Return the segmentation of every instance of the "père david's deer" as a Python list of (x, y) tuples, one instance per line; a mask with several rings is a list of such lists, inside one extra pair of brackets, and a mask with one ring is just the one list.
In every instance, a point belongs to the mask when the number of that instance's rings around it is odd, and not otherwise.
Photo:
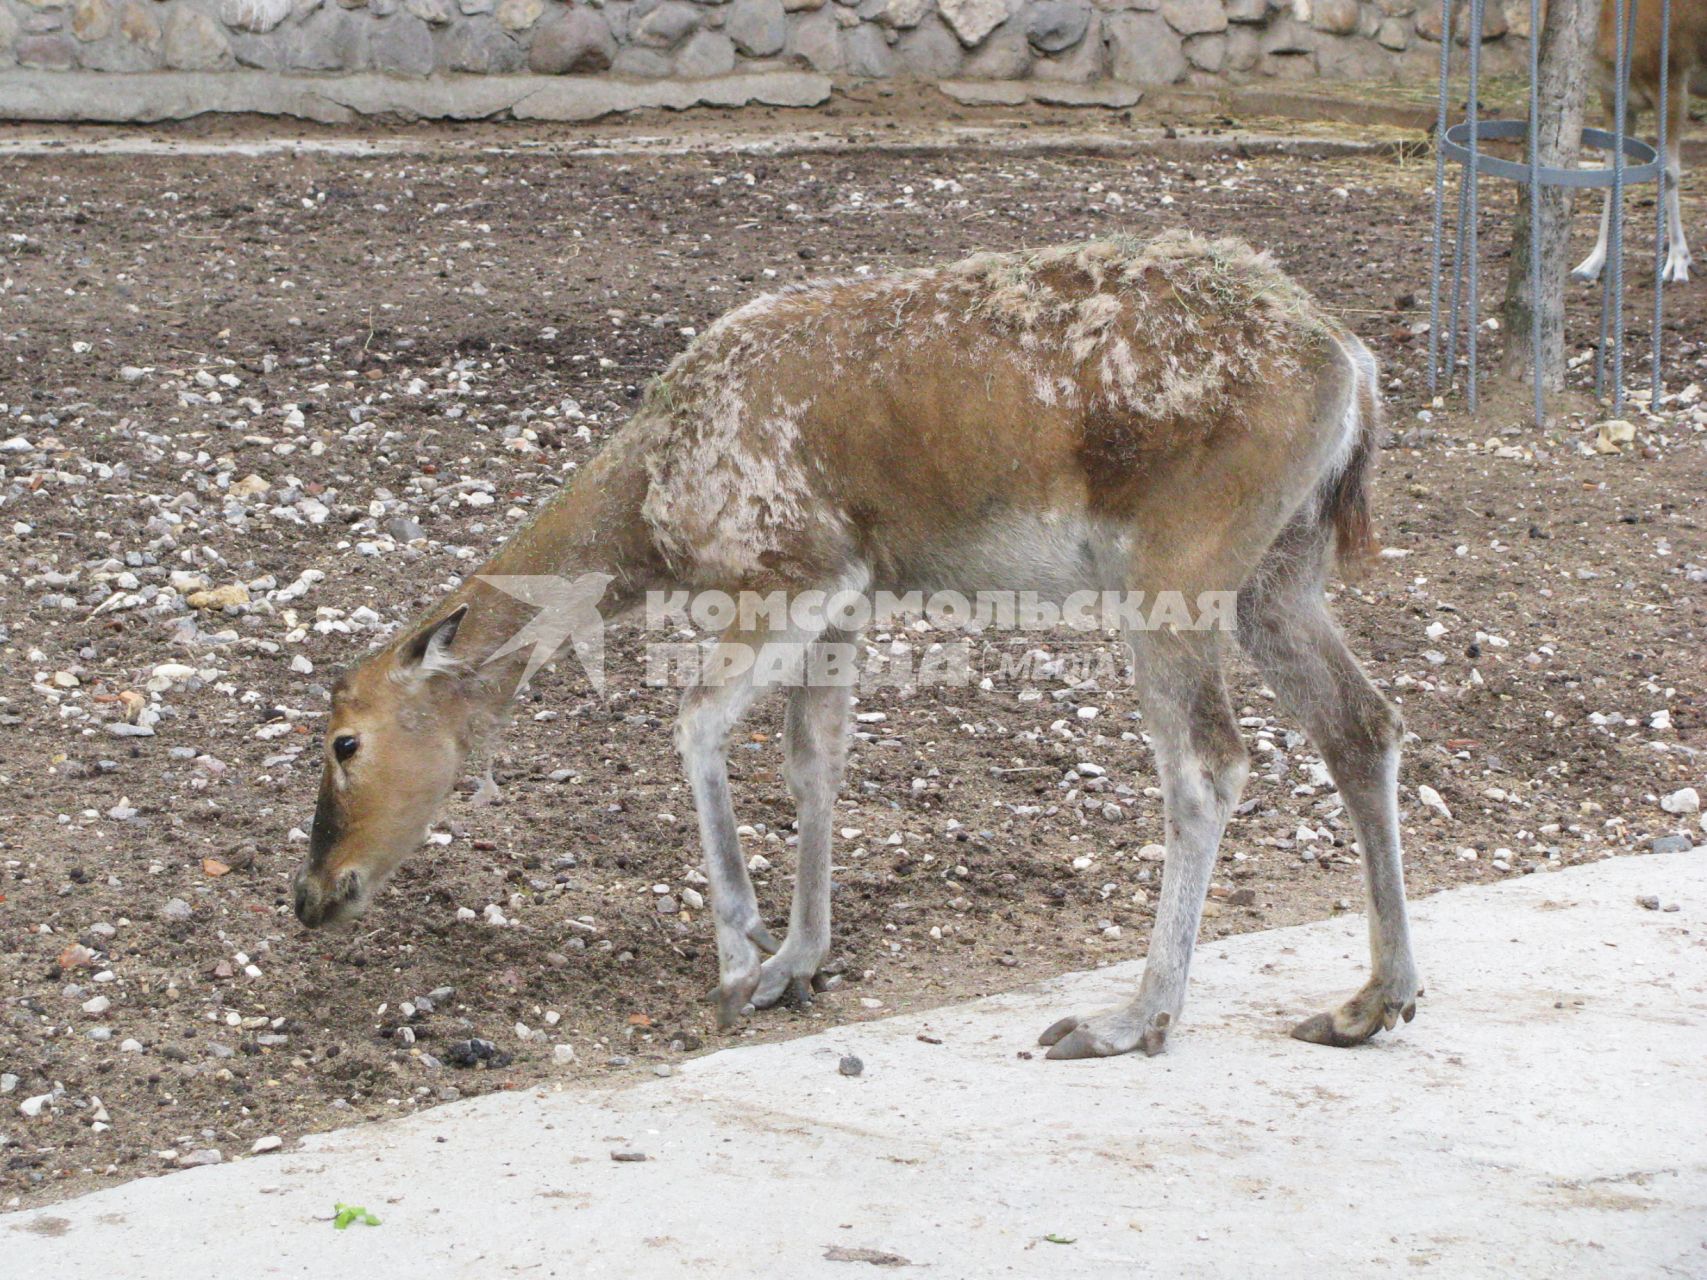
[[(420, 837), (476, 740), (494, 723), (522, 680), (520, 654), (491, 662), (531, 611), (484, 580), (513, 575), (601, 575), (605, 618), (634, 610), (646, 591), (962, 590), (1236, 592), (1237, 638), (1324, 755), (1357, 830), (1366, 876), (1374, 973), (1356, 996), (1294, 1028), (1301, 1040), (1350, 1046), (1413, 1015), (1419, 988), (1408, 936), (1397, 802), (1400, 718), (1361, 673), (1323, 602), (1330, 562), (1372, 553), (1369, 502), (1379, 394), (1371, 353), (1263, 256), (1238, 242), (1173, 233), (1149, 243), (1124, 238), (1018, 254), (982, 254), (950, 267), (798, 288), (750, 302), (715, 323), (655, 381), (635, 415), (570, 485), (426, 619), (343, 675), (333, 694), (309, 857), (295, 877), (296, 914), (310, 927), (355, 916)], [(807, 991), (830, 947), (832, 815), (846, 756), (849, 685), (761, 674), (755, 651), (784, 652), (797, 674), (817, 647), (850, 637), (789, 621), (723, 632), (706, 668), (720, 674), (686, 690), (675, 734), (697, 809), (719, 954), (719, 1023)], [(1223, 633), (1166, 626), (1129, 631), (1141, 708), (1162, 777), (1167, 849), (1157, 915), (1142, 984), (1129, 1004), (1097, 1016), (1058, 1021), (1041, 1036), (1056, 1059), (1159, 1050), (1182, 1007), (1190, 958), (1219, 844), (1248, 767), (1222, 679)], [(789, 930), (779, 945), (765, 928), (741, 853), (725, 758), (731, 731), (761, 692), (786, 685), (785, 779), (798, 805), (798, 861)]]
[[(1688, 81), (1697, 69), (1707, 69), (1707, 0), (1670, 0), (1671, 26), (1669, 38), (1663, 193), (1666, 227), (1666, 256), (1661, 278), (1668, 283), (1687, 283), (1693, 259), (1687, 244), (1680, 203), (1682, 135), (1688, 123)], [(1636, 118), (1644, 110), (1657, 110), (1659, 95), (1661, 0), (1626, 0), (1626, 13), (1634, 3), (1626, 129), (1633, 132)], [(1609, 129), (1614, 127), (1613, 94), (1617, 47), (1616, 0), (1603, 0), (1596, 54), (1603, 104)], [(1609, 249), (1612, 192), (1606, 189), (1597, 241), (1589, 255), (1571, 273), (1578, 281), (1595, 281), (1604, 267)]]

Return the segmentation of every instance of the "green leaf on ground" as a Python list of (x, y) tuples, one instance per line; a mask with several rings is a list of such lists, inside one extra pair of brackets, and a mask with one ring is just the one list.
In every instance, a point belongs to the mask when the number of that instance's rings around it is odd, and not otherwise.
[(379, 1226), (381, 1220), (362, 1207), (336, 1203), (335, 1208), (335, 1215), (333, 1222), (335, 1229), (344, 1230), (353, 1223), (358, 1222), (370, 1226)]
[(1046, 1241), (1052, 1243), (1060, 1245), (1068, 1245), (1076, 1243), (1076, 1238), (1072, 1238), (1057, 1234), (1051, 1233), (1044, 1237)]

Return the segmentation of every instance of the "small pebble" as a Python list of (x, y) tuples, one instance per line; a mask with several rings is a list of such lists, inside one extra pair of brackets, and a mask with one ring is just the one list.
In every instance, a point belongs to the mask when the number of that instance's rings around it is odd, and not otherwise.
[(838, 1063), (838, 1073), (845, 1077), (858, 1077), (863, 1073), (864, 1063), (860, 1058), (854, 1055), (844, 1055)]

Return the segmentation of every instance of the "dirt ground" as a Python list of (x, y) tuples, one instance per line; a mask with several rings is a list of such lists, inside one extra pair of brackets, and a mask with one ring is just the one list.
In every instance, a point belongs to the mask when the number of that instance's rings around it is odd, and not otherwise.
[[(1226, 146), (1191, 157), (1010, 153), (984, 146), (750, 155), (583, 151), (603, 135), (456, 131), (382, 154), (0, 154), (0, 1090), (0, 1207), (30, 1207), (117, 1179), (248, 1154), (259, 1140), (390, 1117), (461, 1095), (656, 1069), (720, 1044), (705, 995), (716, 974), (709, 916), (698, 904), (691, 808), (669, 739), (674, 693), (646, 686), (633, 633), (619, 640), (606, 699), (569, 671), (541, 675), (501, 744), (498, 803), (476, 807), (473, 779), (354, 932), (308, 934), (290, 914), (288, 880), (305, 851), (327, 692), (337, 671), (479, 564), (624, 419), (648, 378), (718, 313), (759, 291), (804, 279), (952, 259), (970, 252), (1180, 226), (1250, 238), (1347, 318), (1384, 360), (1392, 413), (1377, 514), (1388, 557), (1337, 600), (1356, 649), (1408, 719), (1404, 808), (1413, 894), (1623, 854), (1700, 827), (1659, 798), (1703, 782), (1702, 526), (1707, 489), (1707, 281), (1668, 292), (1669, 402), (1615, 452), (1597, 453), (1593, 411), (1532, 429), (1518, 396), (1490, 394), (1478, 421), (1430, 408), (1425, 386), (1430, 165), (1383, 155), (1314, 160), (1241, 153), (1233, 121), (1215, 120)], [(1143, 954), (1159, 875), (1160, 803), (1129, 690), (1054, 682), (1033, 690), (883, 690), (862, 698), (836, 856), (835, 986), (807, 1009), (765, 1012), (736, 1033), (761, 1039), (938, 1003)], [(1343, 812), (1317, 758), (1243, 666), (1234, 690), (1256, 765), (1215, 879), (1206, 939), (1361, 908), (1361, 874)], [(733, 754), (738, 806), (767, 916), (786, 921), (791, 817), (768, 705)], [(1498, 293), (1509, 195), (1488, 198), (1483, 279)], [(1651, 283), (1642, 251), (1630, 290), (1632, 366), (1646, 352)], [(1690, 175), (1687, 221), (1707, 243), (1707, 198)], [(1575, 288), (1573, 329), (1586, 351), (1593, 301)], [(189, 127), (155, 136), (182, 142), (236, 135)]]

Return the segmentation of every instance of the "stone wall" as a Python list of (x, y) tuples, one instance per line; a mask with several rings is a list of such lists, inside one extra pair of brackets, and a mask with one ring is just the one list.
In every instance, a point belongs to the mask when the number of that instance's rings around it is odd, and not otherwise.
[[(1439, 15), (1429, 0), (1351, 0), (579, 0), (21, 0), (0, 0), (0, 85), (49, 72), (195, 72), (258, 71), (297, 77), (349, 77), (365, 72), (406, 79), (454, 73), (492, 77), (518, 75), (702, 81), (731, 75), (806, 70), (829, 76), (1151, 85), (1330, 78), (1427, 80), (1438, 59)], [(1507, 20), (1497, 0), (1486, 8), (1491, 69), (1512, 60)], [(1528, 17), (1526, 0), (1516, 0), (1512, 16)]]

